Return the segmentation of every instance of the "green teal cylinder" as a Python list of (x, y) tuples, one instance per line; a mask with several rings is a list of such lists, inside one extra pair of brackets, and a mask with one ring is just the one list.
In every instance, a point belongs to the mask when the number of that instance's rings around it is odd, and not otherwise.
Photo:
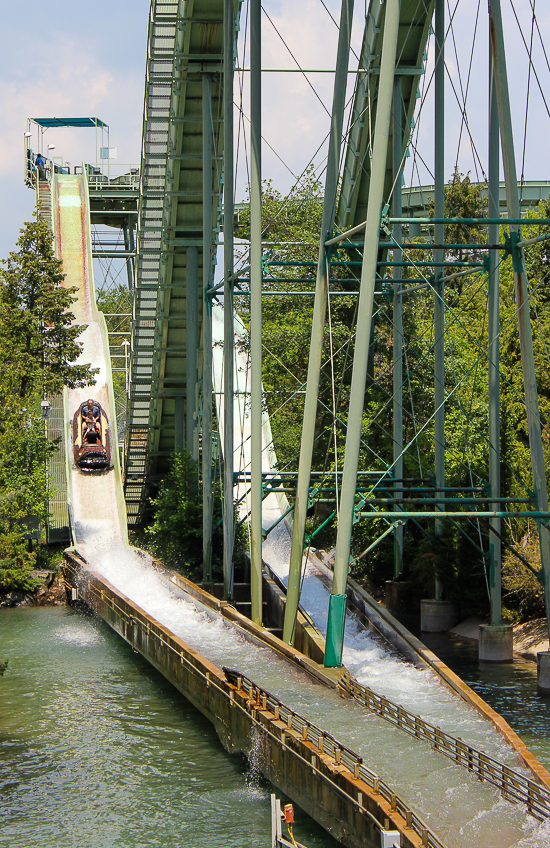
[(344, 633), (346, 604), (346, 594), (331, 594), (330, 596), (327, 629), (324, 666), (328, 668), (340, 667), (342, 664), (342, 657)]

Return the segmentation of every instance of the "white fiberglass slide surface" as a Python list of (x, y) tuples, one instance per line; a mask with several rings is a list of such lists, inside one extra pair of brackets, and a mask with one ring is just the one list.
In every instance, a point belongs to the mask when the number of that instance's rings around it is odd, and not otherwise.
[[(76, 300), (72, 307), (76, 323), (87, 325), (78, 340), (84, 346), (78, 363), (89, 363), (99, 369), (94, 386), (65, 390), (65, 410), (68, 460), (69, 490), (77, 543), (81, 550), (88, 543), (102, 539), (109, 539), (116, 543), (126, 541), (127, 535), (117, 451), (116, 421), (111, 380), (111, 370), (103, 316), (98, 312), (95, 302), (89, 226), (86, 177), (71, 175), (56, 175), (54, 186), (55, 237), (57, 257), (63, 260), (66, 287), (77, 287)], [(100, 403), (108, 418), (110, 427), (112, 470), (101, 472), (85, 473), (75, 466), (72, 450), (72, 422), (75, 411), (90, 397)]]
[[(242, 321), (235, 315), (234, 325), (234, 471), (250, 477), (251, 465), (250, 377), (250, 367), (248, 355), (248, 333)], [(213, 382), (216, 401), (216, 410), (220, 434), (220, 442), (223, 449), (224, 407), (223, 378), (224, 365), (223, 357), (224, 321), (223, 307), (214, 303), (212, 313), (213, 365)], [(262, 418), (262, 472), (268, 472), (276, 468), (276, 457), (274, 451), (269, 416), (264, 406)], [(289, 505), (284, 495), (272, 493), (263, 501), (262, 522), (264, 529), (271, 527)], [(242, 519), (250, 512), (249, 483), (241, 482), (235, 487), (234, 496), (238, 503), (239, 514)]]

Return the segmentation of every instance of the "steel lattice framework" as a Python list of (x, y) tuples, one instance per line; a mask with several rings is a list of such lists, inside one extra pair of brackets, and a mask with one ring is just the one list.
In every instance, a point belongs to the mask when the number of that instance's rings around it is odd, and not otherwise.
[[(380, 0), (371, 2), (366, 22), (359, 64), (364, 71), (358, 73), (351, 121), (351, 127), (346, 149), (341, 188), (335, 222), (338, 229), (343, 230), (350, 228), (366, 220), (372, 151), (372, 135), (375, 125), (385, 9), (385, 3)], [(418, 95), (420, 79), (424, 73), (426, 58), (426, 46), (434, 8), (434, 0), (420, 3), (415, 0), (405, 0), (401, 4), (395, 74), (400, 80), (402, 143), (402, 154), (406, 154), (410, 131), (414, 126), (414, 114)], [(392, 167), (393, 132), (390, 132), (384, 189), (384, 195), (390, 198), (394, 179)]]
[[(204, 283), (212, 274), (203, 274), (203, 98), (206, 76), (210, 93), (206, 112), (211, 116), (213, 155), (207, 167), (211, 171), (210, 219), (215, 223), (206, 239), (213, 245), (216, 235), (221, 178), (219, 160), (222, 123), (219, 114), (223, 7), (222, 0), (190, 0), (186, 2), (152, 2), (149, 23), (138, 224), (138, 258), (133, 304), (133, 334), (127, 438), (125, 492), (130, 525), (141, 519), (147, 483), (165, 471), (174, 445), (183, 447), (184, 399), (197, 388), (187, 386), (186, 371), (187, 320), (186, 315), (187, 249), (197, 248), (197, 270)], [(196, 301), (197, 336), (202, 339), (202, 292)]]
[[(395, 539), (395, 577), (403, 572), (403, 521), (416, 515), (403, 504), (403, 456), (410, 446), (403, 443), (404, 334), (402, 301), (405, 266), (413, 267), (402, 236), (412, 239), (418, 226), (433, 226), (432, 258), (418, 264), (427, 266), (420, 285), (406, 289), (430, 288), (433, 298), (434, 481), (427, 490), (437, 534), (444, 520), (478, 515), (489, 520), (494, 537), (489, 551), (492, 625), (500, 626), (500, 523), (503, 515), (499, 473), (498, 257), (501, 198), (498, 169), (500, 137), (505, 174), (508, 252), (512, 257), (534, 487), (527, 500), (531, 508), (514, 514), (521, 518), (529, 514), (538, 522), (543, 570), (550, 605), (550, 551), (547, 525), (548, 509), (521, 228), (521, 204), (517, 189), (500, 2), (489, 1), (492, 62), (488, 169), (489, 215), (462, 222), (489, 228), (485, 262), (455, 262), (471, 268), (445, 277), (445, 225), (458, 219), (445, 219), (444, 199), (445, 107), (445, 0), (370, 0), (356, 79), (349, 135), (342, 133), (354, 0), (342, 0), (330, 135), (294, 520), (285, 639), (292, 641), (294, 611), (298, 602), (306, 513), (310, 503), (311, 464), (331, 263), (341, 247), (356, 257), (338, 264), (361, 265), (349, 412), (347, 417), (340, 499), (327, 665), (340, 664), (352, 524), (359, 514), (384, 518)], [(233, 297), (233, 102), (234, 40), (240, 0), (152, 0), (149, 30), (137, 242), (137, 270), (133, 298), (133, 336), (126, 452), (125, 491), (130, 524), (141, 520), (149, 486), (167, 471), (172, 450), (187, 446), (197, 463), (202, 456), (204, 577), (209, 578), (212, 526), (212, 280), (225, 172), (224, 220), (225, 398), (232, 398)], [(489, 341), (488, 345), (489, 415), (487, 440), (489, 460), (489, 510), (479, 498), (472, 509), (455, 512), (445, 482), (445, 409), (450, 396), (445, 385), (445, 281), (475, 271), (488, 274)], [(262, 282), (267, 258), (262, 254), (261, 153), (261, 2), (250, 0), (250, 238), (251, 414), (251, 548), (252, 618), (261, 619), (262, 480), (260, 439), (261, 419)], [(375, 295), (381, 282), (390, 296), (393, 333), (392, 454), (383, 464), (386, 510), (356, 492)], [(402, 194), (402, 172), (409, 145), (432, 19), (435, 51), (434, 88), (434, 156), (433, 219), (418, 217), (418, 198)], [(224, 538), (224, 594), (232, 597), (232, 403), (224, 403)], [(344, 145), (342, 177), (338, 188), (340, 152)], [(436, 599), (441, 600), (442, 585), (436, 581)]]

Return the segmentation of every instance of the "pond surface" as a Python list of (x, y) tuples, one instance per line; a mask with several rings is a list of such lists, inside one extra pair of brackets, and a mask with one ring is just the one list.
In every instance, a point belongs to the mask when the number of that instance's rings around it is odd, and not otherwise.
[(550, 771), (550, 696), (539, 696), (536, 689), (537, 677), (536, 662), (519, 658), (510, 663), (479, 663), (477, 644), (443, 634), (424, 634), (420, 636), (423, 642), (509, 723), (544, 766)]
[[(0, 811), (0, 845), (20, 848), (154, 848), (270, 848), (270, 786), (253, 773), (243, 758), (225, 753), (211, 724), (138, 654), (134, 652), (99, 619), (62, 607), (5, 609), (0, 612), (0, 660), (9, 662), (8, 670), (0, 680), (0, 789), (3, 801)], [(297, 809), (296, 837), (310, 848), (333, 848), (337, 844), (314, 822)]]

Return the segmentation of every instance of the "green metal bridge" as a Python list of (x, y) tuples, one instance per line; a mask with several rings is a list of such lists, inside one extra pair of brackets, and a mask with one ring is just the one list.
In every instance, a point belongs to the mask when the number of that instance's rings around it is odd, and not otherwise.
[(214, 247), (219, 230), (222, 183), (221, 160), (223, 129), (220, 113), (222, 76), (223, 4), (214, 0), (200, 0), (190, 3), (152, 2), (149, 29), (137, 239), (137, 257), (132, 319), (132, 351), (125, 468), (125, 491), (129, 524), (140, 521), (145, 503), (147, 484), (167, 471), (171, 452), (187, 443), (198, 460), (198, 383), (208, 329), (203, 322), (205, 296), (213, 276)]
[[(299, 593), (306, 514), (311, 505), (311, 468), (323, 341), (332, 262), (342, 261), (341, 248), (359, 264), (357, 322), (350, 405), (344, 435), (345, 459), (336, 475), (340, 492), (336, 554), (326, 663), (339, 665), (352, 525), (359, 514), (383, 518), (395, 541), (395, 578), (402, 574), (404, 522), (430, 517), (441, 530), (442, 520), (484, 518), (494, 532), (487, 552), (493, 627), (501, 627), (500, 596), (501, 522), (511, 506), (500, 498), (498, 264), (501, 220), (508, 226), (506, 251), (512, 256), (533, 477), (532, 490), (516, 516), (535, 516), (541, 539), (542, 578), (550, 605), (550, 554), (547, 499), (524, 258), (521, 214), (549, 195), (549, 183), (522, 183), (519, 197), (512, 136), (500, 2), (489, 2), (492, 54), (487, 215), (459, 222), (489, 228), (483, 260), (459, 273), (488, 273), (489, 345), (480, 355), (489, 371), (488, 492), (483, 500), (474, 495), (457, 509), (445, 485), (445, 408), (453, 393), (445, 389), (445, 266), (444, 225), (459, 220), (444, 217), (445, 106), (444, 101), (445, 3), (441, 0), (370, 0), (354, 86), (348, 132), (343, 129), (350, 51), (353, 0), (342, 0), (318, 261), (300, 460), (297, 474), (285, 639), (291, 642)], [(224, 289), (224, 397), (233, 398), (233, 289), (237, 276), (251, 296), (251, 466), (250, 470), (252, 619), (261, 619), (262, 496), (266, 473), (262, 474), (261, 307), (265, 256), (262, 249), (261, 190), (261, 8), (258, 0), (250, 0), (251, 169), (250, 174), (250, 266), (236, 275), (233, 262), (234, 236), (233, 79), (241, 0), (152, 0), (149, 21), (141, 165), (120, 182), (89, 171), (91, 217), (103, 225), (124, 227), (124, 243), (112, 252), (128, 263), (131, 288), (131, 348), (124, 458), (124, 488), (129, 525), (142, 521), (149, 491), (166, 474), (174, 449), (186, 447), (202, 469), (205, 579), (209, 579), (212, 525), (212, 302)], [(406, 267), (420, 272), (420, 287), (433, 292), (435, 464), (432, 481), (421, 491), (432, 503), (431, 511), (404, 508), (403, 457), (413, 444), (403, 440), (404, 345), (403, 306)], [(393, 350), (392, 451), (368, 472), (379, 476), (366, 495), (357, 491), (358, 463), (375, 297), (382, 282), (392, 301)], [(420, 83), (425, 72), (428, 39), (433, 34), (435, 48), (434, 185), (402, 188), (402, 175), (414, 127)], [(233, 403), (224, 403), (224, 596), (232, 594), (233, 486)], [(434, 253), (424, 269), (406, 253), (411, 239), (423, 234)], [(223, 284), (213, 287), (219, 235), (223, 228)], [(504, 164), (504, 183), (499, 182), (499, 143)], [(110, 256), (110, 250), (98, 244), (95, 256)], [(442, 586), (436, 583), (436, 600), (441, 601)], [(433, 214), (425, 211), (433, 198)], [(532, 218), (535, 225), (549, 222)]]

